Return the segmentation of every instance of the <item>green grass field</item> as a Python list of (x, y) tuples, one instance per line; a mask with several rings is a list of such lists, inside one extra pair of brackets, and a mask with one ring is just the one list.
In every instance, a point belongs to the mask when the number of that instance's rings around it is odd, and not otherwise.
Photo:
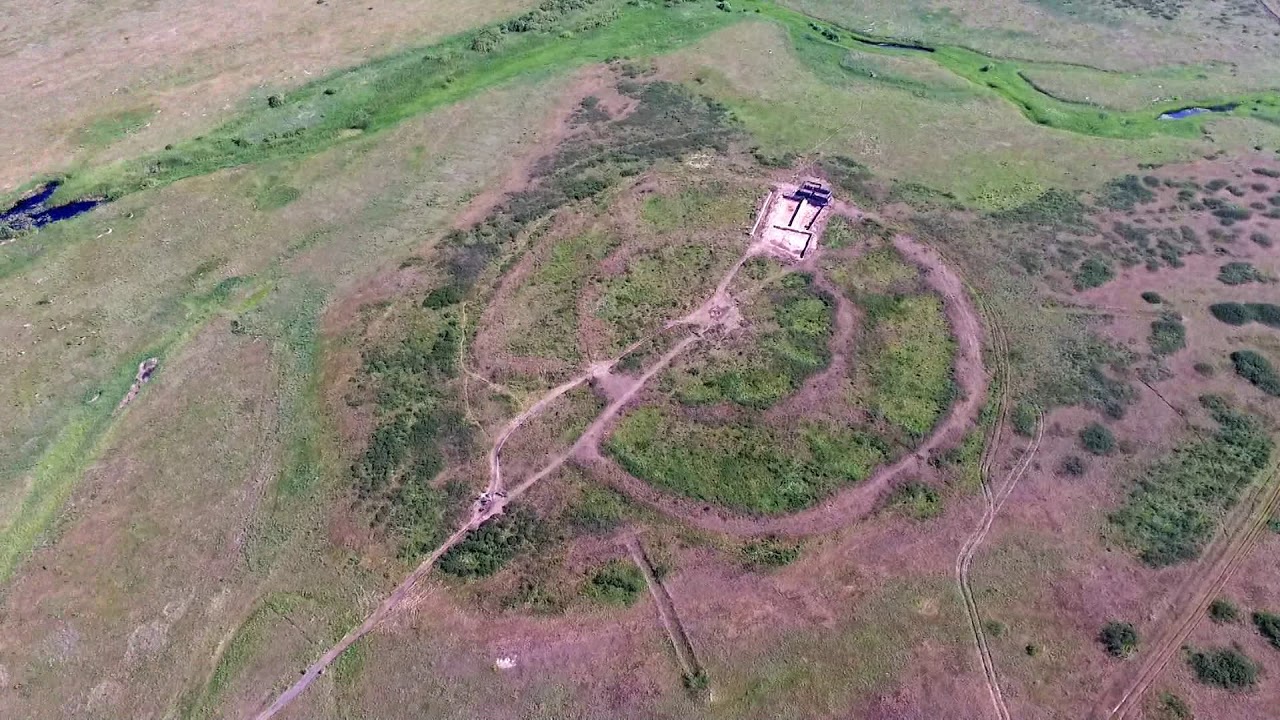
[(812, 505), (843, 485), (862, 480), (885, 455), (876, 439), (854, 432), (829, 430), (818, 426), (800, 427), (786, 433), (745, 425), (706, 426), (691, 422), (658, 408), (645, 407), (629, 413), (608, 440), (606, 449), (632, 474), (681, 495), (751, 513), (774, 514), (797, 510)]

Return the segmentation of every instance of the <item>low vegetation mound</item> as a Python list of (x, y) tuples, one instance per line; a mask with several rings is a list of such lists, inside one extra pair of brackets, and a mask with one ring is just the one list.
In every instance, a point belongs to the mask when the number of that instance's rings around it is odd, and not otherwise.
[(1196, 650), (1191, 651), (1188, 657), (1188, 663), (1200, 682), (1232, 691), (1244, 690), (1255, 686), (1260, 672), (1260, 667), (1240, 650), (1234, 647), (1200, 651)]
[(1226, 302), (1211, 305), (1209, 309), (1211, 314), (1220, 321), (1233, 326), (1242, 326), (1252, 322), (1257, 322), (1275, 328), (1280, 328), (1280, 305), (1265, 303), (1246, 303)]
[(628, 606), (634, 603), (645, 588), (645, 581), (642, 573), (634, 563), (621, 560), (612, 560), (594, 573), (586, 583), (585, 594), (601, 604), (616, 606)]
[(1111, 454), (1116, 449), (1116, 439), (1109, 429), (1099, 423), (1094, 422), (1087, 426), (1080, 431), (1080, 437), (1081, 445), (1092, 454), (1102, 456)]
[(1259, 353), (1251, 350), (1242, 350), (1231, 353), (1230, 358), (1234, 365), (1237, 374), (1269, 395), (1280, 396), (1280, 376), (1267, 358)]
[(887, 505), (892, 508), (916, 520), (925, 520), (939, 516), (943, 511), (944, 507), (941, 495), (936, 488), (923, 483), (912, 481), (899, 486), (893, 493)]
[(1233, 603), (1224, 598), (1218, 598), (1213, 601), (1208, 609), (1208, 615), (1213, 622), (1221, 624), (1238, 622), (1240, 618), (1240, 611)]
[(1194, 715), (1189, 705), (1178, 696), (1171, 693), (1166, 692), (1161, 694), (1152, 711), (1151, 720), (1194, 720)]
[(1169, 314), (1160, 319), (1152, 322), (1149, 342), (1153, 354), (1160, 356), (1170, 355), (1186, 347), (1186, 329), (1180, 319)]
[(1213, 436), (1193, 441), (1176, 448), (1169, 456), (1155, 463), (1143, 476), (1122, 507), (1109, 517), (1122, 540), (1150, 565), (1161, 567), (1195, 558), (1212, 535), (1225, 511), (1237, 501), (1239, 494), (1266, 465), (1273, 449), (1273, 441), (1256, 419), (1233, 410), (1220, 398), (1205, 395), (1201, 401), (1221, 427)]
[(1252, 619), (1254, 624), (1259, 633), (1276, 649), (1280, 649), (1280, 615), (1261, 611), (1253, 612)]
[(874, 411), (905, 432), (911, 444), (925, 437), (950, 406), (955, 396), (953, 369), (955, 343), (943, 311), (941, 299), (931, 293), (890, 296), (877, 295), (860, 298), (870, 336), (859, 358), (868, 364), (866, 373), (872, 385), (869, 405)]
[(742, 546), (741, 551), (744, 562), (749, 569), (758, 570), (767, 570), (782, 567), (790, 564), (799, 558), (801, 550), (800, 545), (772, 537), (749, 542)]
[(1098, 640), (1108, 654), (1120, 658), (1127, 658), (1136, 652), (1139, 640), (1138, 634), (1132, 623), (1112, 621), (1106, 624), (1099, 633)]
[(1224, 284), (1233, 286), (1259, 282), (1267, 282), (1270, 278), (1248, 262), (1231, 262), (1221, 266), (1217, 279)]

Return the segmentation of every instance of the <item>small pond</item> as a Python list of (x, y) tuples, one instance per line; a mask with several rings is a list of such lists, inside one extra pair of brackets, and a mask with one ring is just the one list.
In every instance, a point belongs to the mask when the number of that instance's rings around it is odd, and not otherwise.
[(89, 211), (105, 201), (97, 199), (81, 199), (59, 205), (49, 206), (48, 202), (58, 188), (59, 183), (51, 182), (39, 188), (31, 194), (15, 203), (12, 207), (0, 213), (0, 225), (6, 225), (14, 229), (38, 228), (56, 222), (74, 217)]

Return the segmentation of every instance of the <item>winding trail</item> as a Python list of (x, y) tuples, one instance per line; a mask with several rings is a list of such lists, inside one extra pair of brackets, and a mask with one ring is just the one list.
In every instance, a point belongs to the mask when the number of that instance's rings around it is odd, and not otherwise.
[(1183, 609), (1152, 644), (1152, 651), (1137, 667), (1107, 689), (1091, 717), (1109, 720), (1123, 720), (1139, 707), (1145, 693), (1179, 652), (1186, 639), (1205, 615), (1208, 607), (1224, 586), (1238, 570), (1267, 529), (1269, 521), (1280, 507), (1280, 467), (1274, 464), (1249, 502), (1243, 505), (1248, 509), (1237, 514), (1232, 529), (1220, 537), (1201, 563), (1205, 570), (1201, 577), (1182, 592), (1180, 600)]
[[(1011, 715), (1004, 699), (995, 665), (981, 620), (981, 615), (971, 584), (971, 575), (973, 559), (993, 527), (996, 516), (1032, 463), (1043, 437), (1043, 419), (1037, 425), (1037, 433), (1000, 490), (993, 493), (988, 477), (992, 463), (984, 461), (983, 483), (982, 487), (987, 508), (979, 525), (963, 546), (956, 560), (956, 579), (963, 598), (968, 619), (983, 670), (985, 680), (996, 715), (1001, 720), (1011, 720)], [(994, 458), (996, 451), (992, 450), (987, 456)]]

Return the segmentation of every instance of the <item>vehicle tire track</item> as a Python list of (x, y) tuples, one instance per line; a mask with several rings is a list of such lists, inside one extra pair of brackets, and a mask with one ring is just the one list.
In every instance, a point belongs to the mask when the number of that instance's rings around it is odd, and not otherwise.
[[(1207, 573), (1190, 593), (1191, 597), (1174, 623), (1158, 638), (1150, 655), (1137, 669), (1132, 681), (1123, 686), (1123, 690), (1114, 690), (1104, 695), (1101, 708), (1094, 713), (1094, 717), (1110, 720), (1122, 720), (1138, 706), (1145, 693), (1180, 650), (1186, 639), (1204, 616), (1209, 605), (1246, 559), (1280, 506), (1280, 467), (1274, 465), (1253, 498), (1254, 509), (1245, 515), (1237, 528), (1220, 547), (1218, 556), (1209, 562)], [(1119, 695), (1118, 699), (1113, 705), (1109, 698)]]
[(1010, 386), (1010, 371), (1008, 363), (1008, 344), (1002, 328), (995, 322), (989, 309), (983, 306), (991, 337), (997, 370), (996, 381), (1000, 389), (996, 399), (996, 417), (988, 437), (980, 464), (981, 491), (987, 506), (981, 522), (962, 547), (956, 562), (956, 578), (982, 668), (987, 690), (997, 717), (1001, 720), (1010, 720), (1011, 716), (1005, 702), (994, 662), (982, 624), (980, 612), (971, 585), (970, 578), (973, 558), (993, 527), (995, 517), (1030, 464), (1043, 436), (1043, 422), (1037, 422), (1037, 435), (1009, 475), (1004, 487), (997, 493), (993, 491), (991, 477), (1008, 417)]

